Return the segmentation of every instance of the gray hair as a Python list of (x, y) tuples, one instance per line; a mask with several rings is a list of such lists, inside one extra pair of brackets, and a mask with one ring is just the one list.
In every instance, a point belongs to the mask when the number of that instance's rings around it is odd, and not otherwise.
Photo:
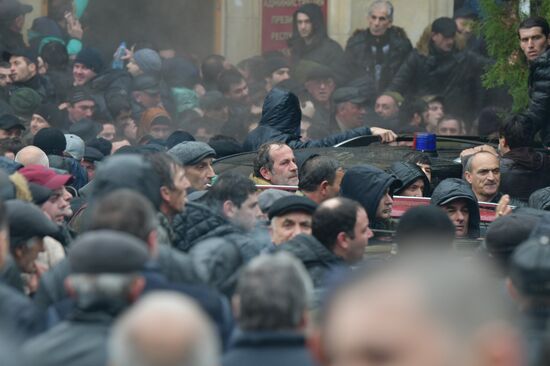
[(298, 328), (306, 311), (311, 303), (313, 295), (313, 286), (310, 278), (302, 263), (290, 254), (285, 252), (281, 252), (273, 255), (264, 254), (252, 260), (243, 271), (238, 282), (236, 293), (238, 300), (238, 323), (242, 330), (286, 330)]
[(472, 167), (474, 158), (479, 154), (489, 154), (493, 156), (500, 162), (500, 157), (495, 155), (489, 151), (479, 151), (475, 153), (464, 157), (461, 159), (463, 160), (464, 172), (472, 172)]
[(124, 300), (128, 298), (129, 292), (132, 284), (139, 276), (136, 274), (117, 274), (104, 273), (100, 274), (72, 274), (68, 277), (72, 288), (76, 294), (76, 301), (81, 305), (85, 306), (94, 302), (98, 299), (108, 298), (109, 299), (120, 299)]
[(384, 6), (389, 20), (393, 21), (394, 8), (392, 3), (390, 1), (386, 0), (375, 0), (368, 6), (367, 11), (368, 15), (371, 15), (373, 10), (382, 6)]
[[(214, 329), (209, 320), (194, 302), (186, 297), (177, 293), (159, 291), (142, 299), (115, 323), (108, 343), (109, 359), (109, 364), (115, 366), (209, 366), (219, 364), (219, 356), (220, 352), (219, 341), (215, 335)], [(157, 352), (160, 347), (163, 352)]]

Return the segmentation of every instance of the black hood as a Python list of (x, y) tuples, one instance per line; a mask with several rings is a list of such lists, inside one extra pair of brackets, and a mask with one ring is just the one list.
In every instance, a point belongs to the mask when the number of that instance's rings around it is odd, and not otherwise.
[(407, 188), (418, 179), (422, 179), (424, 183), (423, 197), (429, 196), (430, 183), (428, 179), (422, 170), (415, 164), (408, 163), (399, 161), (392, 164), (389, 170), (389, 173), (392, 174), (402, 182), (402, 186), (394, 193), (398, 195)]
[(139, 192), (152, 202), (155, 208), (159, 208), (161, 201), (160, 191), (161, 183), (160, 179), (150, 163), (141, 156), (133, 154), (120, 154), (105, 159), (99, 166), (95, 175), (92, 196), (95, 198), (99, 198), (111, 192), (116, 189), (127, 188)]
[(299, 36), (297, 25), (297, 17), (298, 13), (306, 14), (309, 18), (311, 22), (314, 36), (319, 38), (323, 38), (327, 37), (327, 32), (325, 24), (324, 17), (321, 7), (315, 4), (310, 4), (302, 5), (293, 15), (293, 36)]
[(259, 126), (269, 126), (280, 132), (299, 138), (300, 134), (301, 114), (300, 103), (298, 98), (294, 93), (277, 88), (273, 88), (266, 97), (264, 101), (262, 115)]
[(468, 183), (461, 179), (455, 178), (449, 178), (442, 181), (434, 190), (432, 194), (431, 201), (432, 205), (440, 206), (444, 203), (447, 203), (454, 199), (462, 198), (468, 200), (469, 212), (468, 236), (475, 239), (479, 238), (480, 232), (480, 215), (478, 203), (476, 198)]
[[(287, 41), (289, 48), (293, 49), (293, 53), (295, 52), (302, 53), (306, 49), (314, 48), (326, 38), (328, 37), (322, 9), (317, 5), (309, 3), (302, 6), (293, 14), (293, 28), (292, 37)], [(312, 24), (312, 40), (310, 44), (306, 45), (304, 40), (300, 36), (297, 25), (297, 15), (300, 13), (305, 14), (309, 17)]]
[(550, 187), (546, 187), (538, 190), (531, 194), (529, 201), (529, 207), (537, 209), (546, 211), (550, 210)]
[(375, 167), (367, 165), (361, 165), (353, 167), (346, 171), (341, 184), (341, 188), (340, 192), (343, 197), (349, 198), (361, 203), (367, 212), (370, 221), (374, 222), (376, 219), (376, 213), (379, 203), (387, 188), (392, 196), (394, 192), (401, 187), (401, 181), (389, 174)]

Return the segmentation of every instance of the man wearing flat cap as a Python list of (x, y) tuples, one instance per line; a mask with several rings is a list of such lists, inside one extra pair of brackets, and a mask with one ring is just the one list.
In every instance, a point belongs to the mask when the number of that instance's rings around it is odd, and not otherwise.
[(5, 0), (0, 3), (0, 49), (9, 51), (26, 47), (26, 45), (23, 39), (22, 32), (25, 21), (25, 16), (33, 10), (33, 6), (21, 3), (17, 0)]
[(300, 196), (292, 195), (281, 198), (274, 202), (268, 212), (268, 217), (270, 221), (270, 225), (269, 229), (271, 237), (272, 243), (277, 246), (291, 239), (300, 234), (311, 234), (311, 218), (313, 213), (317, 207), (317, 204), (308, 198)]
[(396, 91), (408, 99), (412, 99), (428, 95), (439, 95), (445, 98), (446, 104), (446, 112), (456, 115), (468, 121), (472, 121), (483, 107), (484, 91), (481, 84), (481, 77), (485, 67), (489, 64), (489, 60), (467, 50), (458, 51), (455, 42), (455, 36), (457, 32), (456, 23), (449, 17), (440, 17), (432, 23), (430, 36), (420, 39), (416, 49), (412, 51), (404, 62), (388, 87), (388, 91)]
[(366, 96), (361, 94), (359, 88), (355, 87), (342, 87), (335, 90), (332, 96), (335, 113), (333, 122), (331, 125), (331, 133), (335, 133), (345, 131), (364, 126), (365, 125), (366, 107), (368, 100)]
[(215, 151), (207, 143), (196, 141), (184, 141), (175, 146), (168, 151), (168, 153), (178, 160), (183, 166), (185, 170), (185, 174), (190, 183), (191, 189), (200, 191), (205, 189), (212, 183), (212, 179), (215, 175), (212, 162), (216, 155)]
[(67, 320), (63, 321), (46, 332), (26, 342), (23, 347), (23, 351), (28, 358), (29, 365), (63, 365), (67, 366), (96, 365), (106, 365), (106, 346), (107, 336), (111, 325), (116, 318), (120, 314), (136, 300), (143, 290), (145, 281), (141, 273), (148, 259), (146, 244), (126, 233), (106, 230), (99, 230), (82, 235), (74, 244), (68, 256), (70, 274), (65, 283), (68, 290), (75, 302), (74, 310)]
[(6, 206), (9, 224), (10, 253), (16, 266), (8, 266), (9, 270), (13, 274), (19, 274), (19, 276), (7, 276), (14, 279), (12, 285), (19, 291), (24, 292), (24, 285), (20, 275), (23, 274), (34, 274), (37, 270), (35, 263), (39, 253), (44, 251), (44, 237), (55, 235), (59, 229), (38, 207), (31, 203), (18, 200), (11, 200), (6, 202)]

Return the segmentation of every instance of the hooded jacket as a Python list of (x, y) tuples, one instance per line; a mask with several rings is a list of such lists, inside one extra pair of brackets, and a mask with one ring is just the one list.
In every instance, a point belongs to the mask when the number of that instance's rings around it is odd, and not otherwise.
[[(292, 63), (295, 64), (302, 60), (307, 60), (316, 62), (324, 65), (330, 68), (335, 75), (337, 82), (342, 84), (349, 77), (345, 63), (345, 56), (342, 47), (335, 41), (328, 37), (323, 14), (321, 9), (318, 5), (312, 4), (305, 4), (298, 9), (293, 15), (293, 36), (288, 40), (288, 44), (292, 57)], [(297, 26), (297, 17), (298, 13), (306, 14), (311, 19), (313, 36), (311, 43), (307, 44), (300, 35)]]
[(550, 211), (550, 187), (546, 187), (536, 191), (530, 196), (529, 201), (529, 206), (536, 209)]
[[(358, 30), (350, 37), (345, 48), (346, 62), (352, 71), (354, 76), (359, 77), (368, 74), (373, 80), (377, 80), (377, 74), (379, 75), (376, 89), (380, 92), (384, 91), (404, 61), (412, 50), (412, 45), (406, 34), (405, 30), (399, 27), (393, 26), (388, 28), (384, 35), (378, 37), (371, 34), (369, 29), (362, 30)], [(380, 65), (380, 70), (377, 70), (377, 65)]]
[(137, 133), (137, 138), (138, 140), (144, 136), (149, 134), (152, 126), (153, 121), (157, 118), (162, 117), (169, 118), (167, 119), (171, 120), (170, 116), (164, 108), (158, 107), (153, 107), (145, 110), (141, 117)]
[(422, 179), (424, 183), (423, 197), (429, 196), (430, 184), (429, 180), (423, 172), (417, 165), (409, 163), (401, 162), (394, 162), (391, 166), (388, 173), (392, 174), (402, 182), (402, 186), (394, 192), (397, 195), (399, 195), (413, 183), (419, 179)]
[(468, 237), (476, 240), (480, 234), (480, 215), (478, 203), (475, 195), (471, 189), (468, 183), (461, 179), (455, 178), (449, 178), (442, 181), (434, 190), (432, 194), (431, 201), (431, 205), (441, 206), (455, 199), (461, 198), (467, 200), (469, 210)]
[(370, 127), (362, 127), (329, 136), (323, 139), (304, 142), (300, 141), (300, 132), (301, 116), (300, 103), (298, 98), (294, 93), (277, 88), (273, 88), (267, 96), (264, 102), (261, 119), (258, 127), (249, 133), (244, 142), (243, 147), (245, 151), (255, 151), (263, 144), (267, 142), (282, 142), (294, 149), (310, 147), (329, 147), (341, 142), (357, 136), (371, 135)]
[(522, 148), (516, 148), (503, 155), (500, 164), (501, 174), (500, 191), (524, 202), (528, 201), (531, 194), (537, 190), (545, 187), (550, 186), (550, 156), (536, 151), (531, 148), (524, 147)]
[(344, 197), (355, 200), (361, 204), (367, 212), (370, 221), (373, 228), (381, 228), (376, 217), (376, 214), (380, 201), (389, 188), (389, 195), (393, 195), (395, 191), (401, 187), (401, 181), (395, 177), (375, 167), (368, 165), (361, 165), (353, 167), (346, 171), (341, 183), (340, 194)]
[(278, 250), (286, 251), (292, 254), (302, 262), (309, 274), (313, 282), (314, 288), (317, 291), (324, 288), (327, 275), (334, 269), (339, 267), (346, 266), (345, 262), (328, 249), (312, 235), (301, 234), (286, 242), (279, 246)]

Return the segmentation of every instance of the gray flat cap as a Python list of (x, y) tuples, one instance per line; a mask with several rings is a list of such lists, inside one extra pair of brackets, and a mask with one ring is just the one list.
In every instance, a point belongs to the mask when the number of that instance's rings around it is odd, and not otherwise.
[(209, 157), (215, 157), (216, 153), (214, 149), (207, 144), (203, 142), (195, 141), (185, 141), (178, 144), (169, 150), (168, 149), (168, 153), (179, 161), (183, 165), (193, 165), (197, 164), (202, 160)]

